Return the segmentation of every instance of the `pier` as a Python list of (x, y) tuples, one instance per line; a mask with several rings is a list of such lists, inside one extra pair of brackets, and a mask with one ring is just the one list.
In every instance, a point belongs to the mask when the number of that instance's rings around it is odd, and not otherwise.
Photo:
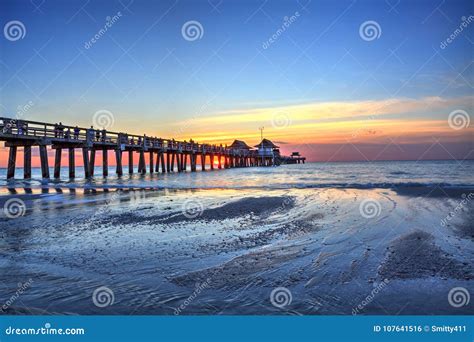
[[(138, 167), (136, 171), (141, 174), (149, 173), (160, 173), (183, 172), (188, 170), (188, 162), (192, 173), (196, 171), (199, 161), (202, 171), (206, 171), (206, 162), (209, 161), (210, 169), (223, 169), (243, 167), (273, 166), (287, 163), (292, 164), (305, 162), (305, 158), (298, 155), (289, 157), (281, 156), (278, 149), (265, 146), (269, 140), (264, 139), (261, 144), (262, 148), (253, 149), (237, 139), (238, 144), (243, 143), (245, 147), (233, 145), (229, 146), (202, 144), (192, 141), (179, 141), (143, 135), (107, 131), (104, 129), (88, 128), (0, 117), (0, 141), (5, 141), (5, 147), (9, 148), (7, 179), (15, 178), (15, 173), (18, 148), (23, 148), (23, 178), (27, 179), (31, 178), (32, 158), (32, 148), (39, 148), (39, 153), (42, 177), (46, 179), (51, 177), (48, 158), (48, 149), (55, 150), (53, 178), (60, 178), (63, 150), (68, 152), (68, 164), (69, 178), (75, 178), (76, 170), (75, 159), (77, 151), (82, 157), (85, 178), (94, 177), (96, 153), (102, 153), (102, 173), (104, 177), (108, 176), (109, 160), (109, 151), (114, 151), (116, 174), (122, 177), (125, 167), (128, 163), (128, 173), (132, 175), (135, 171), (135, 157), (138, 157)], [(149, 162), (147, 166), (145, 154), (149, 155)], [(124, 153), (127, 158), (124, 166)]]

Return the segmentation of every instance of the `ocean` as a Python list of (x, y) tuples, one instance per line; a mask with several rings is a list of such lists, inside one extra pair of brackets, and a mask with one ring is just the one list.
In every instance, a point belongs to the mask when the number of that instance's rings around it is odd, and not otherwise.
[[(67, 167), (63, 167), (60, 180), (42, 181), (40, 168), (32, 168), (32, 180), (22, 180), (6, 181), (6, 168), (0, 168), (0, 184), (2, 188), (12, 187), (19, 188), (23, 187), (38, 188), (47, 187), (56, 188), (111, 189), (232, 189), (271, 189), (314, 188), (391, 188), (399, 186), (436, 186), (459, 187), (472, 186), (474, 182), (474, 160), (460, 161), (396, 161), (308, 163), (275, 167), (239, 168), (209, 171), (209, 164), (206, 172), (194, 172), (164, 174), (160, 173), (140, 175), (136, 173), (136, 166), (134, 175), (125, 174), (121, 177), (115, 176), (115, 167), (109, 167), (109, 174), (107, 178), (102, 177), (102, 167), (95, 167), (95, 178), (88, 180), (84, 179), (84, 173), (79, 166), (76, 171), (77, 177), (73, 180), (69, 180)], [(22, 177), (23, 168), (18, 168), (16, 172), (17, 177)], [(50, 174), (54, 174), (51, 167)]]
[(96, 177), (88, 181), (80, 177), (69, 181), (65, 168), (61, 180), (42, 181), (38, 169), (34, 169), (32, 180), (5, 180), (6, 170), (0, 169), (0, 204), (3, 208), (0, 224), (0, 284), (1, 312), (9, 314), (90, 314), (107, 315), (122, 314), (191, 315), (214, 314), (234, 315), (247, 314), (319, 315), (400, 314), (473, 314), (473, 304), (456, 305), (453, 289), (462, 289), (474, 294), (474, 161), (387, 161), (318, 163), (165, 174), (127, 175), (117, 178), (112, 167), (107, 178), (100, 176), (102, 169), (96, 167)]

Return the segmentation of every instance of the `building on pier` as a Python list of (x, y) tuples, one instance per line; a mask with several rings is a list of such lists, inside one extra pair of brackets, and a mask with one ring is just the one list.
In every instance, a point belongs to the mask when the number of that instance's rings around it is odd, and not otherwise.
[(280, 159), (280, 163), (285, 164), (296, 164), (305, 163), (306, 158), (301, 156), (299, 152), (292, 152), (292, 153), (289, 157), (281, 156)]
[(247, 145), (244, 141), (240, 140), (234, 140), (234, 142), (228, 147), (231, 149), (241, 152), (247, 152), (253, 149), (251, 146)]
[(279, 146), (276, 145), (271, 141), (265, 138), (259, 143), (260, 144), (254, 146), (257, 148), (258, 154), (259, 156), (270, 157), (275, 157), (280, 155)]

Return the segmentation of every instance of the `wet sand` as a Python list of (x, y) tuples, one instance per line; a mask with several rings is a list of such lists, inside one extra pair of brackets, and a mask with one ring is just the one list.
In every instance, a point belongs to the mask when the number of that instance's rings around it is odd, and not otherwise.
[(453, 258), (453, 255), (445, 251), (436, 245), (434, 236), (423, 231), (417, 231), (401, 237), (394, 241), (388, 248), (386, 259), (380, 269), (379, 274), (386, 279), (414, 279), (430, 277), (440, 277), (443, 279), (452, 279), (469, 280), (474, 279), (472, 267), (468, 262), (460, 262)]
[[(300, 189), (263, 191), (237, 190), (99, 192), (90, 194), (58, 194), (2, 196), (2, 206), (8, 198), (21, 198), (26, 204), (26, 215), (12, 219), (4, 219), (0, 224), (0, 298), (3, 303), (9, 302), (21, 283), (33, 280), (26, 290), (2, 311), (9, 314), (175, 314), (180, 306), (179, 314), (354, 314), (354, 308), (365, 302), (357, 314), (468, 314), (473, 312), (473, 303), (456, 309), (447, 301), (450, 289), (461, 286), (474, 293), (474, 243), (472, 239), (472, 202), (443, 226), (440, 221), (454, 208), (459, 195), (473, 190), (463, 189), (450, 192), (451, 197), (431, 196), (427, 189), (393, 189)], [(113, 303), (99, 308), (92, 300), (94, 291), (104, 285), (113, 292)], [(282, 286), (290, 292), (291, 300), (283, 306), (272, 305), (271, 292)], [(365, 199), (377, 203), (376, 212), (360, 213)], [(368, 304), (366, 299), (376, 287), (381, 289)]]
[(164, 224), (169, 224), (194, 221), (219, 221), (227, 219), (233, 219), (242, 217), (246, 215), (250, 215), (263, 218), (265, 214), (268, 215), (276, 210), (290, 208), (293, 204), (293, 199), (290, 197), (263, 197), (257, 198), (251, 197), (241, 199), (234, 202), (213, 208), (202, 209), (199, 203), (190, 203), (190, 210), (197, 210), (196, 215), (192, 212), (188, 213), (179, 213), (175, 215), (171, 214), (163, 214), (143, 216), (135, 213), (125, 213), (121, 215), (115, 215), (109, 219), (115, 224), (122, 224), (150, 222), (154, 222), (158, 221)]

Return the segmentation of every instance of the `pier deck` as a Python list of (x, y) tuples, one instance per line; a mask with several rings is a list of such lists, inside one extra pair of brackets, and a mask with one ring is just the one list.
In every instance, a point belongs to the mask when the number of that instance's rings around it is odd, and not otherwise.
[[(38, 147), (43, 178), (50, 178), (48, 158), (48, 149), (55, 149), (54, 170), (54, 178), (60, 178), (62, 151), (67, 149), (69, 156), (68, 160), (69, 174), (70, 179), (75, 177), (75, 154), (77, 149), (82, 155), (84, 173), (87, 178), (94, 176), (95, 161), (96, 151), (102, 152), (102, 176), (108, 176), (108, 151), (114, 151), (117, 176), (123, 175), (123, 156), (124, 152), (128, 154), (128, 173), (134, 174), (134, 154), (138, 154), (138, 173), (155, 172), (182, 172), (187, 170), (188, 160), (191, 172), (195, 172), (197, 168), (198, 156), (202, 171), (206, 171), (206, 161), (209, 160), (211, 169), (278, 165), (282, 163), (304, 163), (305, 157), (294, 158), (271, 155), (262, 156), (255, 150), (243, 151), (220, 145), (200, 144), (193, 141), (181, 141), (119, 132), (115, 132), (98, 129), (54, 124), (49, 123), (0, 117), (0, 141), (4, 141), (9, 150), (7, 178), (15, 178), (17, 148), (22, 146), (24, 153), (24, 179), (31, 178), (31, 169), (32, 147)], [(147, 167), (146, 163), (145, 154), (149, 155), (149, 163)]]

